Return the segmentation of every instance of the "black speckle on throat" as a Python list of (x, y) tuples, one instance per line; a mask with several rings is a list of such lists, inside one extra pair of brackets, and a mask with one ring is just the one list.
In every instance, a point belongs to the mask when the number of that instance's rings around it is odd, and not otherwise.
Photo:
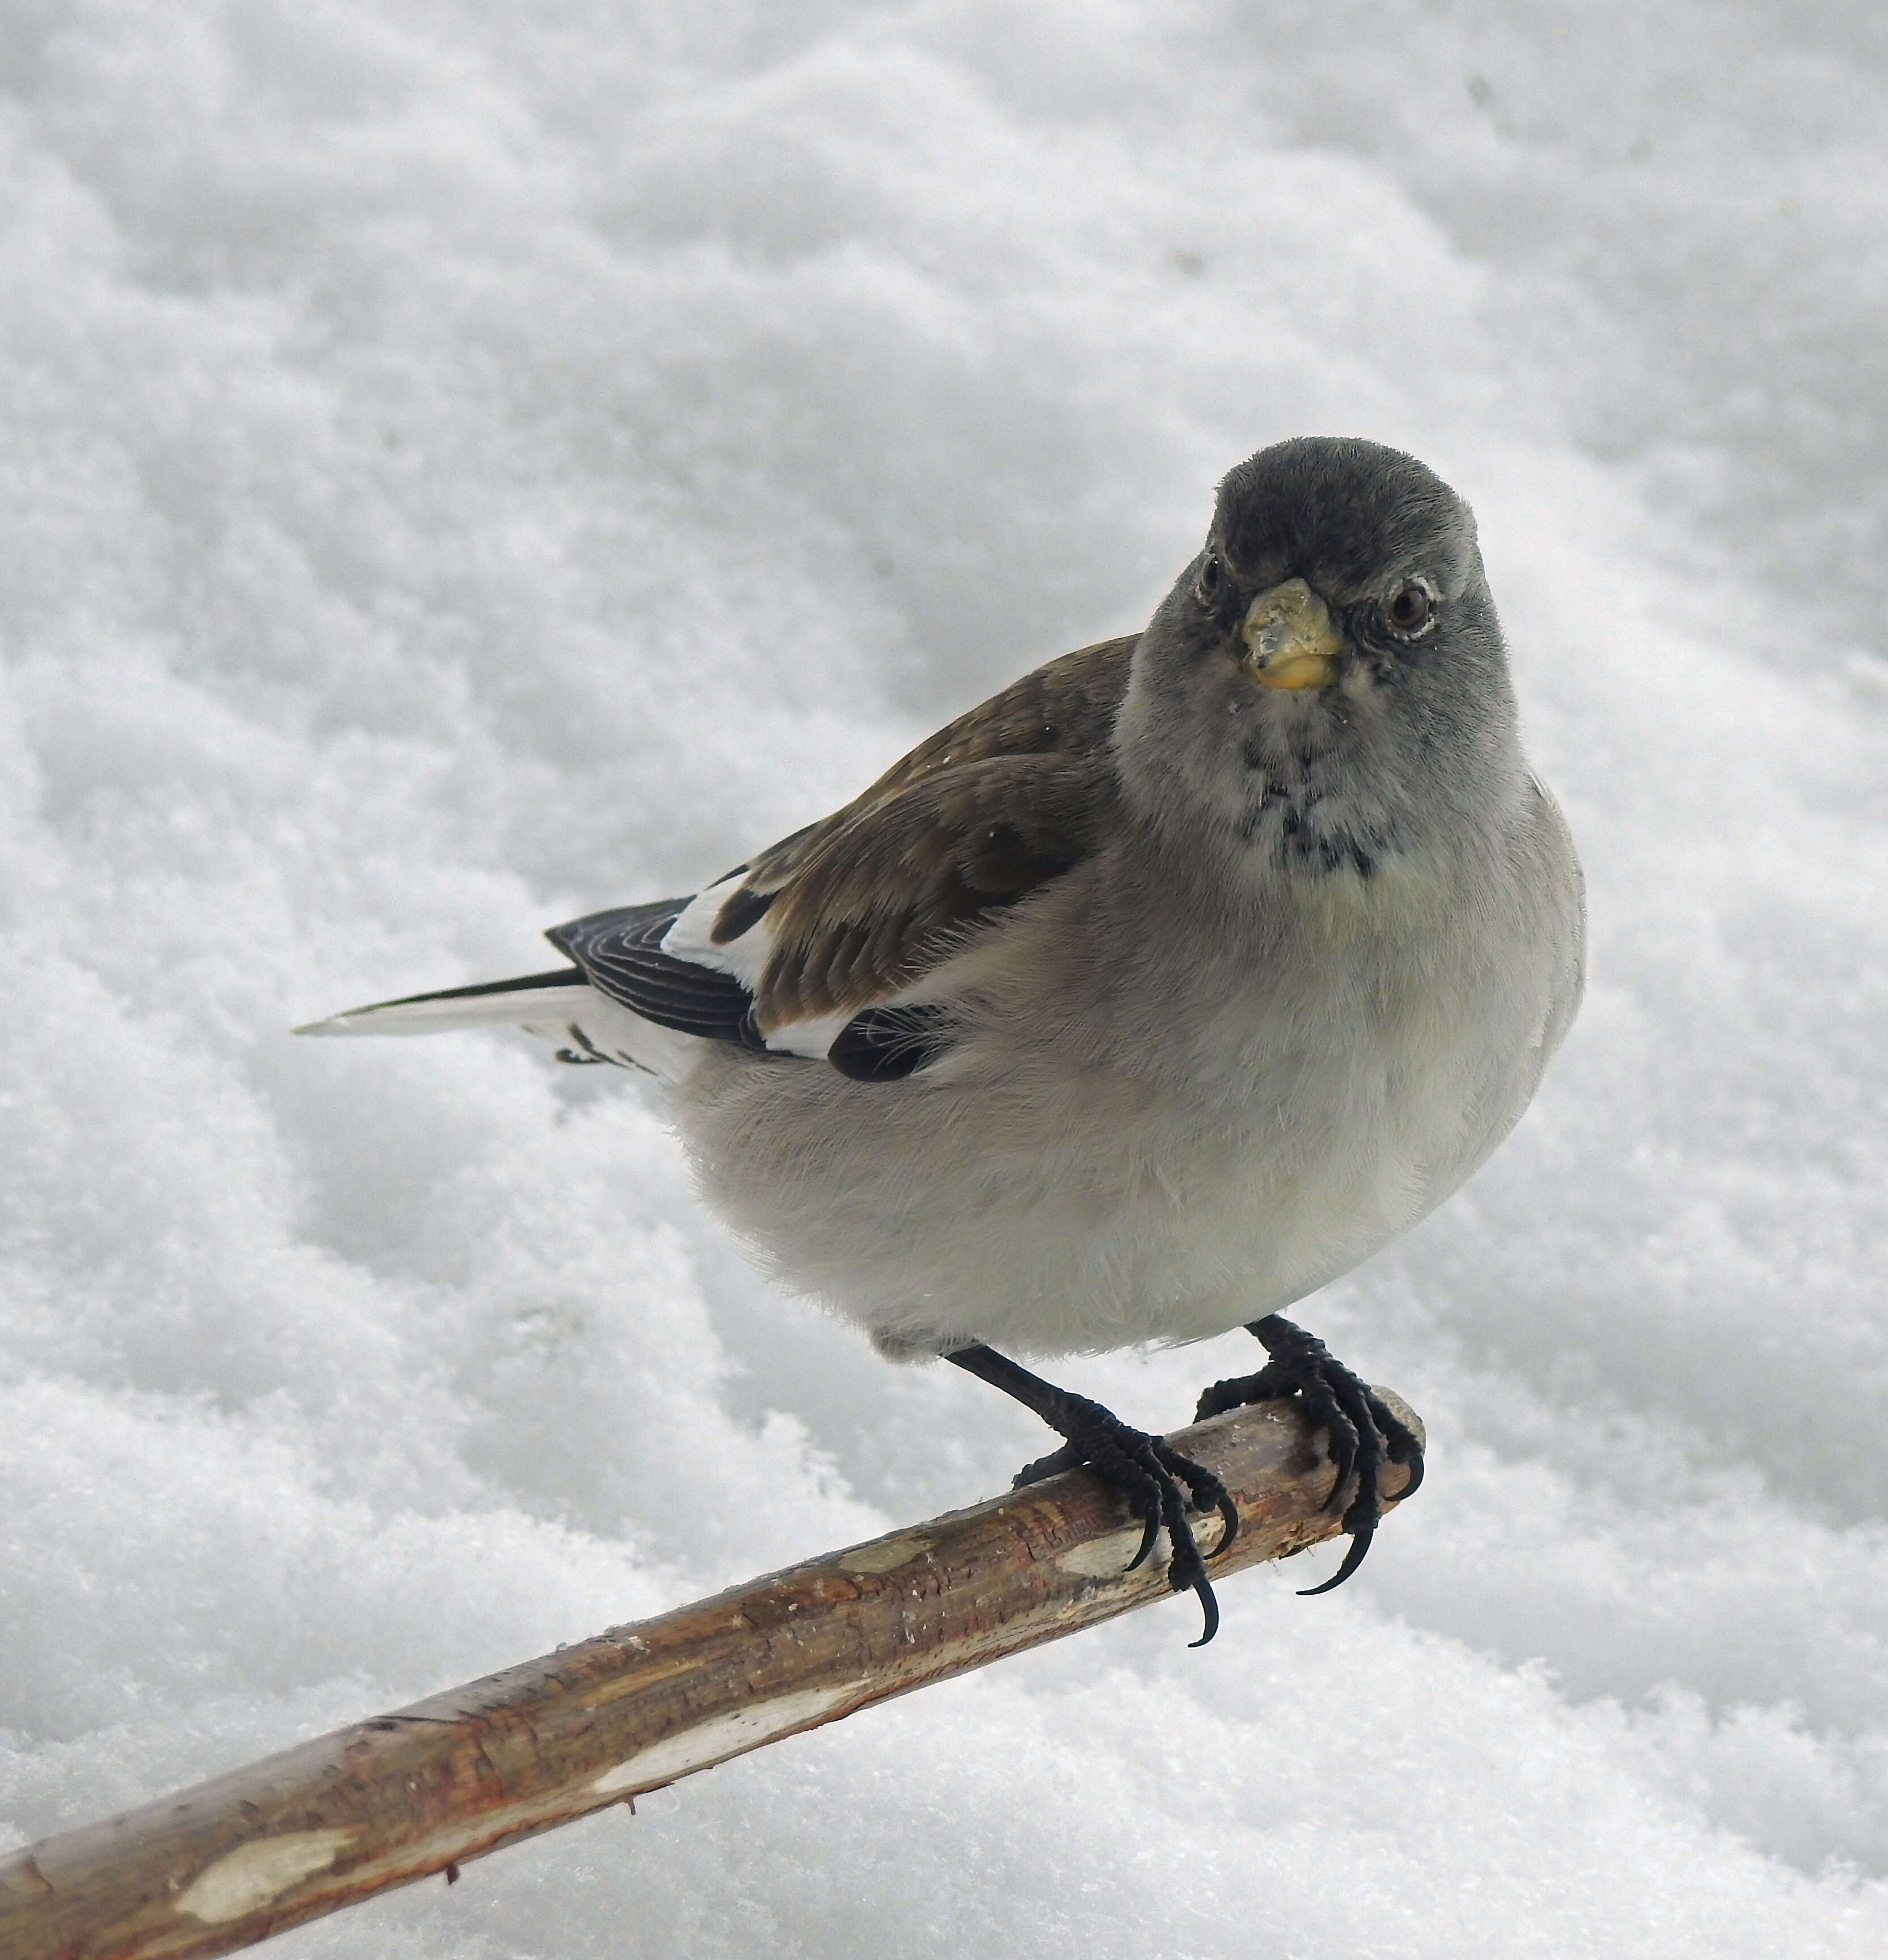
[(1371, 826), (1358, 825), (1332, 812), (1326, 791), (1309, 783), (1288, 788), (1275, 782), (1268, 783), (1246, 814), (1242, 832), (1247, 842), (1272, 857), (1282, 867), (1300, 875), (1323, 876), (1349, 869), (1366, 880), (1373, 877), (1390, 844)]

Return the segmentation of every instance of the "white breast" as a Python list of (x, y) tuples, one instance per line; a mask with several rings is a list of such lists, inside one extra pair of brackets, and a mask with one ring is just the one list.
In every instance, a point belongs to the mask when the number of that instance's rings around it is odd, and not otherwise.
[(1341, 873), (1298, 892), (1304, 913), (1252, 956), (1173, 941), (1118, 975), (1087, 948), (1090, 992), (1072, 1020), (1081, 974), (1055, 959), (1078, 934), (1078, 886), (1006, 928), (1008, 978), (992, 969), (958, 1004), (977, 1032), (941, 1080), (859, 1086), (823, 1071), (718, 1058), (693, 1078), (677, 1115), (711, 1198), (780, 1279), (881, 1332), (925, 1347), (980, 1339), (1038, 1354), (1205, 1337), (1289, 1303), (1384, 1246), (1459, 1185), (1519, 1118), (1578, 994), (1578, 883), (1542, 880), (1543, 916), (1523, 919), (1525, 876), (1498, 907), (1451, 910), (1458, 928), (1438, 936), (1432, 870), (1406, 864), (1367, 880)]

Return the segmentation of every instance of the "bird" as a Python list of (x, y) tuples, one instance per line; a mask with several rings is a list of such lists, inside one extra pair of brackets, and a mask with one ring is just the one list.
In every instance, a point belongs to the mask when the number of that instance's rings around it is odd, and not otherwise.
[(1262, 448), (1223, 478), (1205, 539), (1142, 629), (1052, 659), (926, 739), (847, 804), (687, 895), (597, 912), (549, 930), (556, 969), (356, 1007), (297, 1032), (373, 1036), (509, 1024), (547, 1038), (565, 1062), (620, 1066), (657, 1077), (701, 1194), (766, 1275), (861, 1326), (888, 1360), (941, 1358), (1020, 1401), (1063, 1440), (1017, 1483), (1084, 1465), (1122, 1493), (1143, 1529), (1138, 1566), (1167, 1533), (1169, 1586), (1198, 1596), (1210, 1641), (1220, 1614), (1192, 1519), (1220, 1513), (1219, 1558), (1238, 1527), (1226, 1490), (1203, 1466), (1019, 1362), (1250, 1331), (1268, 1355), (1257, 1373), (1209, 1386), (1196, 1414), (1288, 1396), (1327, 1431), (1347, 1554), (1324, 1592), (1355, 1571), (1383, 1513), (1385, 1463), (1422, 1475), (1422, 1443), (1364, 1381), (1281, 1312), (1397, 1239), (1460, 1187), (1517, 1124), (1577, 1011), (1584, 984), (1584, 880), (1565, 819), (1523, 753), (1508, 657), (1467, 503), (1413, 456), (1361, 438), (1301, 436)]

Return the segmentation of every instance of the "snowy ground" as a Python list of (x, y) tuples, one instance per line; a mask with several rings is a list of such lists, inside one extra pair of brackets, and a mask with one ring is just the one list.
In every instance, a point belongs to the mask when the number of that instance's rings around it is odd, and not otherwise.
[[(282, 1952), (368, 1960), (655, 1955), (1877, 1956), (1888, 1943), (1888, 27), (1867, 5), (1240, 0), (678, 5), (468, 0), (16, 0), (0, 14), (0, 1815), (29, 1838), (808, 1552), (992, 1491), (1042, 1440), (1028, 1418), (947, 1370), (887, 1370), (851, 1335), (750, 1278), (691, 1204), (674, 1149), (639, 1093), (494, 1036), (356, 1045), (291, 1042), (288, 1024), (367, 998), (533, 966), (542, 924), (696, 880), (845, 796), (942, 714), (1065, 647), (1135, 625), (1193, 547), (1221, 469), (1287, 432), (1355, 431), (1414, 449), (1472, 498), (1519, 666), (1533, 752), (1568, 803), (1590, 866), (1597, 958), (1585, 1017), (1523, 1129), (1463, 1198), (1306, 1316), (1429, 1419), (1431, 1480), (1343, 1593), (1302, 1601), (1302, 1567), (1232, 1582), (1218, 1643), (1194, 1654), (1186, 1602), (876, 1712), (295, 1936)], [(1151, 1424), (1178, 1421), (1199, 1382), (1250, 1363), (1243, 1340), (1063, 1371)]]

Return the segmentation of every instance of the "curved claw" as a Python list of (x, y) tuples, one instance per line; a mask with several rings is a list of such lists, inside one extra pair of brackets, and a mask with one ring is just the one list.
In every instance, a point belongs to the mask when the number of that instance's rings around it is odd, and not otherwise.
[(1370, 1387), (1331, 1357), (1320, 1341), (1275, 1313), (1247, 1324), (1270, 1357), (1256, 1375), (1213, 1383), (1200, 1396), (1196, 1421), (1240, 1404), (1291, 1395), (1313, 1430), (1323, 1430), (1333, 1475), (1328, 1502), (1335, 1509), (1355, 1477), (1356, 1494), (1340, 1519), (1352, 1542), (1338, 1571), (1323, 1583), (1304, 1590), (1301, 1596), (1316, 1596), (1334, 1589), (1355, 1573), (1367, 1554), (1384, 1509), (1380, 1475), (1386, 1462), (1396, 1462), (1408, 1472), (1398, 1502), (1413, 1495), (1422, 1483), (1425, 1453), (1418, 1437)]
[(1236, 1503), (1218, 1477), (1162, 1443), (1157, 1447), (1159, 1461), (1168, 1475), (1185, 1482), (1190, 1494), (1192, 1510), (1215, 1512), (1221, 1519), (1223, 1531), (1211, 1555), (1216, 1558), (1231, 1548), (1241, 1526)]
[(1219, 1610), (1190, 1524), (1183, 1483), (1199, 1504), (1217, 1508), (1224, 1525), (1220, 1548), (1231, 1543), (1239, 1523), (1236, 1507), (1218, 1478), (1168, 1447), (1162, 1439), (1133, 1429), (1102, 1406), (1043, 1380), (982, 1343), (951, 1349), (944, 1358), (1027, 1406), (1065, 1439), (1063, 1448), (1027, 1466), (1014, 1479), (1017, 1488), (1083, 1464), (1119, 1492), (1142, 1523), (1141, 1542), (1126, 1570), (1132, 1572), (1148, 1562), (1163, 1527), (1169, 1533), (1168, 1584), (1173, 1592), (1193, 1590), (1200, 1596), (1205, 1622), (1199, 1646), (1213, 1638), (1219, 1625)]
[(1365, 1405), (1383, 1439), (1384, 1459), (1406, 1468), (1409, 1478), (1398, 1499), (1399, 1503), (1412, 1496), (1421, 1486), (1425, 1472), (1425, 1449), (1414, 1433), (1387, 1407), (1374, 1392), (1365, 1388)]
[(1125, 1570), (1132, 1572), (1138, 1567), (1149, 1558), (1155, 1544), (1163, 1522), (1159, 1510), (1156, 1507), (1144, 1520), (1144, 1535), (1138, 1551)]
[(1301, 1589), (1297, 1596), (1310, 1597), (1327, 1593), (1343, 1583), (1358, 1570), (1369, 1549), (1374, 1535), (1374, 1525), (1358, 1531), (1352, 1538), (1350, 1545), (1338, 1571), (1331, 1577), (1313, 1588)]
[(1211, 1555), (1216, 1559), (1224, 1555), (1232, 1545), (1240, 1529), (1240, 1521), (1237, 1506), (1231, 1495), (1221, 1488), (1215, 1500), (1215, 1508), (1221, 1519), (1224, 1528), (1220, 1541)]
[(1332, 1493), (1332, 1503), (1358, 1468), (1361, 1438), (1353, 1411), (1344, 1407), (1344, 1398), (1326, 1390), (1320, 1397), (1307, 1392), (1304, 1399), (1313, 1423), (1326, 1430), (1327, 1450), (1336, 1472)]

